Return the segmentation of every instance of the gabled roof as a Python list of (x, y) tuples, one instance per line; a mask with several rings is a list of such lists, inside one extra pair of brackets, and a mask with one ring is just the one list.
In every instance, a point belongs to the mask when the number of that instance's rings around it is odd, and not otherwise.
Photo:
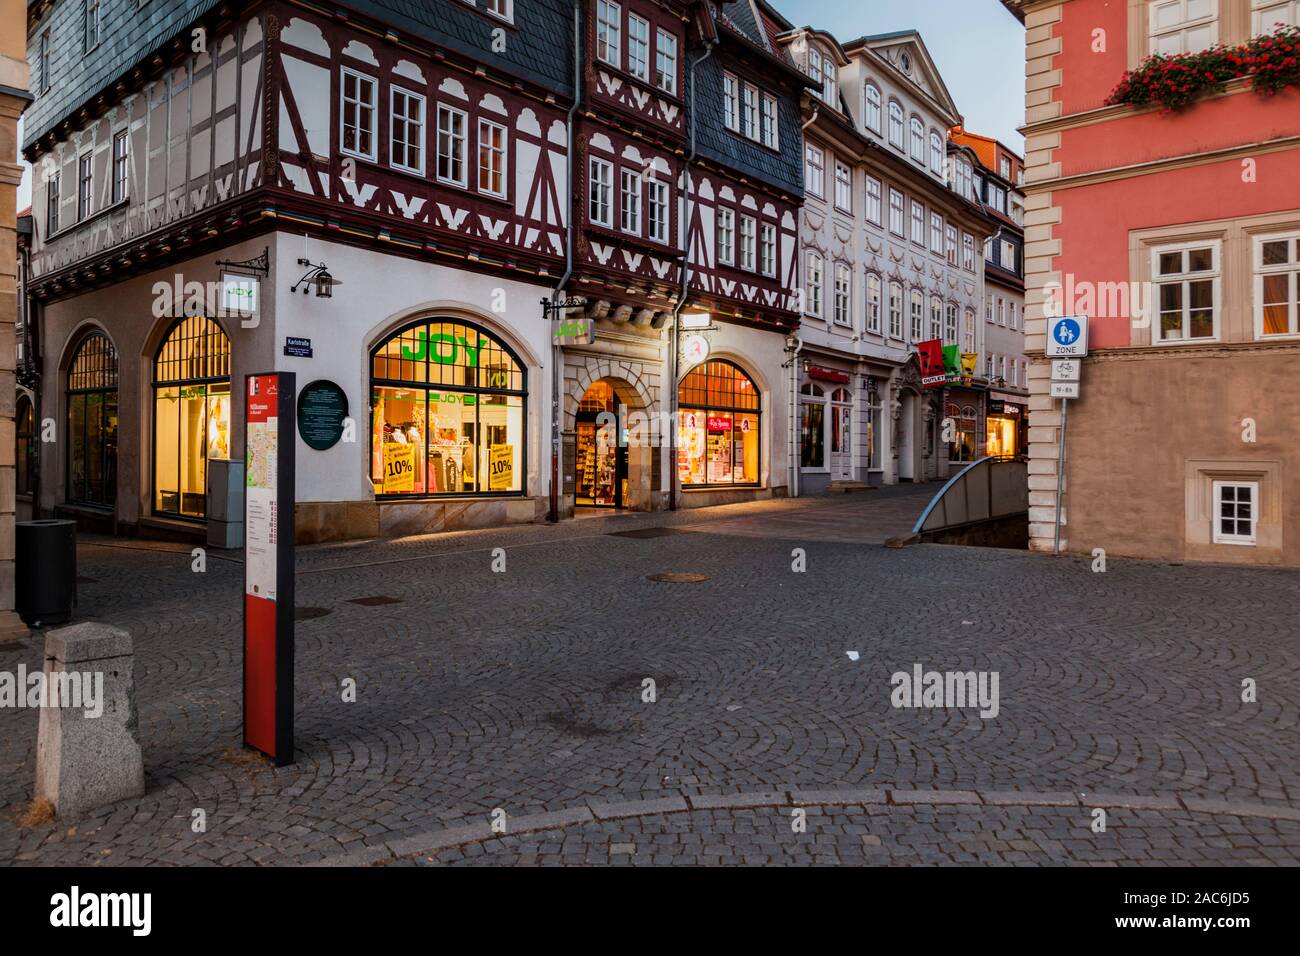
[(737, 0), (726, 5), (708, 5), (722, 29), (722, 35), (731, 37), (752, 51), (757, 52), (781, 67), (793, 77), (797, 77), (811, 87), (811, 81), (796, 65), (783, 44), (776, 42), (787, 22), (762, 0)]
[[(861, 37), (843, 44), (843, 48), (847, 53), (860, 49), (867, 50), (905, 81), (910, 83), (924, 95), (928, 95), (938, 109), (952, 119), (951, 125), (957, 125), (961, 114), (919, 32), (915, 30), (904, 30), (890, 33)], [(924, 85), (903, 73), (889, 55), (889, 51), (907, 46), (914, 63), (913, 71), (919, 73)]]

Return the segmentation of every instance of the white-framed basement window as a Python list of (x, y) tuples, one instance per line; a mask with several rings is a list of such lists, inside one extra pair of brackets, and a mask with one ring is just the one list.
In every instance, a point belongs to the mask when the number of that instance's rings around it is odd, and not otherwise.
[(1212, 541), (1217, 544), (1255, 545), (1259, 503), (1259, 485), (1258, 481), (1215, 480), (1212, 484), (1213, 510), (1212, 514), (1213, 528)]
[(1171, 55), (1203, 51), (1214, 45), (1219, 40), (1218, 7), (1219, 0), (1150, 0), (1148, 8), (1149, 53)]
[(1300, 231), (1255, 237), (1253, 244), (1255, 333), (1257, 338), (1287, 337), (1300, 335)]
[(1221, 244), (1218, 240), (1204, 240), (1152, 247), (1152, 274), (1155, 314), (1153, 321), (1152, 338), (1155, 343), (1191, 341), (1213, 341), (1219, 338), (1221, 282), (1220, 274)]

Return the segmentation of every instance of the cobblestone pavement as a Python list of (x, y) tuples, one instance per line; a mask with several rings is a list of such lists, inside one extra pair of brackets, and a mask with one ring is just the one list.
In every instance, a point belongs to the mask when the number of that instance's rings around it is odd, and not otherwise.
[[(16, 824), (32, 793), (37, 712), (26, 709), (0, 711), (0, 863), (87, 864), (366, 862), (413, 859), (551, 862), (553, 844), (610, 859), (612, 842), (642, 844), (686, 832), (738, 859), (768, 850), (787, 861), (857, 860), (856, 847), (896, 863), (964, 859), (964, 833), (993, 834), (1000, 859), (1065, 862), (1215, 858), (1210, 849), (1242, 862), (1295, 862), (1300, 811), (1300, 577), (1293, 571), (1114, 561), (1099, 575), (1084, 560), (930, 545), (895, 550), (837, 539), (845, 527), (870, 540), (873, 508), (897, 518), (899, 494), (921, 508), (933, 487), (651, 516), (630, 516), (301, 550), (297, 605), (327, 612), (297, 625), (297, 764), (277, 769), (240, 750), (241, 564), (214, 551), (203, 574), (192, 572), (190, 550), (95, 538), (81, 548), (80, 616), (119, 624), (133, 634), (147, 794), (82, 819), (24, 829)], [(788, 836), (790, 807), (709, 806), (708, 795), (850, 788), (993, 793), (1136, 795), (1108, 798), (1110, 833), (1092, 834), (1088, 797), (1073, 806), (1017, 807), (986, 800), (935, 808), (898, 802), (809, 812), (808, 833)], [(893, 709), (890, 675), (918, 663), (926, 669), (998, 672), (1001, 708), (991, 720), (970, 709)], [(585, 810), (594, 803), (688, 799), (692, 808), (610, 822)], [(448, 841), (438, 835), (484, 827), (496, 807), (538, 832)], [(811, 521), (772, 522), (774, 538), (709, 532), (710, 520), (798, 518), (802, 511)], [(40, 666), (41, 644), (0, 645), (0, 672)], [(701, 584), (658, 583), (647, 576), (677, 570), (709, 575)], [(653, 538), (611, 534), (655, 527), (678, 531)], [(1242, 680), (1255, 681), (1259, 703), (1242, 703)], [(791, 572), (793, 548), (806, 550), (807, 572)], [(342, 702), (341, 681), (356, 679), (357, 702)], [(506, 572), (492, 573), (493, 548), (506, 548)], [(193, 810), (206, 811), (207, 832), (191, 832)], [(644, 680), (655, 681), (656, 702), (642, 702)]]

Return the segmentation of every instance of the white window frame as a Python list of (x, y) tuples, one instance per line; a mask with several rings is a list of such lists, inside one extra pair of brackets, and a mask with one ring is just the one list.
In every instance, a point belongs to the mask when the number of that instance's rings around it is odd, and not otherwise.
[(807, 142), (805, 153), (807, 170), (806, 175), (806, 190), (814, 196), (820, 199), (825, 199), (825, 185), (824, 181), (825, 163), (825, 155), (822, 149)]
[(649, 82), (651, 49), (649, 21), (633, 13), (629, 13), (627, 23), (627, 70), (634, 77), (644, 82)]
[(955, 268), (958, 264), (958, 230), (953, 224), (946, 224), (944, 233), (945, 241), (945, 257), (947, 262)]
[[(1300, 305), (1296, 300), (1300, 293), (1300, 229), (1284, 232), (1253, 236), (1252, 245), (1253, 281), (1253, 311), (1255, 335), (1256, 339), (1273, 341), (1300, 337)], [(1266, 334), (1264, 330), (1264, 284), (1265, 276), (1287, 276), (1288, 332)], [(1288, 261), (1280, 264), (1263, 265), (1263, 250), (1266, 243), (1286, 241), (1288, 249)]]
[[(1210, 14), (1190, 19), (1188, 14), (1189, 4), (1198, 0), (1147, 0), (1147, 18), (1149, 42), (1148, 53), (1162, 52), (1168, 54), (1195, 52), (1206, 49), (1218, 42), (1220, 33), (1219, 24), (1219, 0), (1202, 0), (1210, 5)], [(1162, 27), (1156, 24), (1157, 9), (1175, 8), (1182, 12), (1178, 20)], [(1187, 34), (1194, 30), (1201, 30), (1211, 27), (1208, 43), (1193, 49), (1189, 47)], [(1167, 43), (1162, 48), (1162, 41), (1177, 39), (1176, 45)]]
[(865, 217), (867, 221), (877, 226), (883, 226), (882, 189), (882, 184), (880, 180), (868, 175), (865, 179)]
[[(1260, 481), (1233, 479), (1231, 480), (1213, 480), (1211, 497), (1212, 543), (1245, 546), (1253, 546), (1257, 545), (1260, 503)], [(1244, 535), (1237, 532), (1225, 532), (1221, 531), (1222, 508), (1225, 503), (1233, 504), (1234, 508), (1242, 503), (1236, 500), (1238, 490), (1243, 488), (1250, 489), (1249, 513), (1248, 517), (1250, 532)], [(1224, 491), (1229, 488), (1234, 489), (1233, 502), (1224, 502)], [(1231, 516), (1235, 528), (1242, 519), (1238, 513)]]
[(817, 252), (810, 250), (806, 254), (806, 282), (807, 314), (818, 318), (822, 318), (823, 307), (824, 263), (822, 256)]
[(622, 232), (638, 236), (642, 234), (643, 179), (640, 172), (626, 168), (620, 168), (619, 177), (619, 227)]
[[(110, 193), (111, 201), (114, 205), (127, 201), (130, 195), (130, 135), (129, 128), (124, 128), (113, 133), (110, 155), (110, 172), (111, 178)], [(118, 144), (122, 144), (121, 150)]]
[(959, 344), (958, 308), (955, 302), (944, 302), (944, 344)]
[[(345, 155), (373, 162), (377, 161), (379, 130), (378, 90), (379, 86), (378, 78), (344, 66), (340, 66), (339, 105), (339, 140), (340, 152)], [(360, 125), (364, 112), (368, 111), (370, 119), (369, 138), (371, 147), (369, 152), (347, 147), (347, 127), (346, 116), (348, 103), (356, 104), (357, 132), (356, 142), (360, 143), (362, 127)], [(346, 91), (347, 77), (352, 77), (356, 82), (357, 98), (348, 98)], [(370, 97), (368, 102), (361, 99), (362, 83), (370, 83)]]
[(974, 238), (971, 234), (962, 232), (962, 266), (966, 271), (975, 272)]
[(910, 242), (924, 248), (926, 243), (925, 234), (926, 227), (925, 218), (925, 208), (924, 203), (912, 198), (910, 208)]
[(867, 272), (865, 286), (865, 305), (866, 317), (865, 328), (868, 333), (879, 334), (881, 330), (881, 316), (883, 300), (882, 283), (880, 276), (873, 272)]
[(621, 6), (611, 0), (597, 0), (596, 49), (597, 59), (615, 68), (622, 69), (621, 44), (622, 14)]
[(77, 170), (77, 222), (81, 222), (91, 217), (94, 213), (94, 155), (93, 150), (87, 150), (78, 157)]
[[(614, 163), (594, 156), (589, 158), (587, 208), (589, 222), (606, 228), (613, 228), (613, 177)], [(603, 216), (595, 215), (603, 209)]]
[(852, 270), (847, 263), (836, 261), (835, 266), (833, 284), (833, 322), (838, 325), (852, 327)]
[(740, 268), (752, 272), (756, 270), (756, 255), (757, 225), (754, 217), (742, 215), (740, 222)]
[(904, 331), (905, 291), (902, 284), (896, 281), (890, 281), (888, 288), (889, 320), (889, 338), (898, 341), (904, 341)]
[[(1221, 300), (1222, 290), (1222, 244), (1220, 239), (1205, 239), (1151, 246), (1150, 261), (1152, 292), (1151, 342), (1157, 345), (1180, 344), (1191, 342), (1216, 342), (1220, 340), (1222, 316)], [(1190, 332), (1190, 305), (1189, 284), (1194, 281), (1212, 281), (1213, 332), (1211, 336), (1197, 336), (1167, 337), (1163, 334), (1161, 312), (1161, 287), (1168, 284), (1182, 283), (1182, 332)], [(1210, 271), (1186, 272), (1189, 250), (1209, 248), (1212, 252), (1212, 267)], [(1184, 271), (1163, 277), (1159, 271), (1159, 259), (1162, 254), (1181, 253)]]
[(975, 311), (968, 307), (963, 310), (963, 351), (967, 353), (971, 353), (976, 351), (976, 324)]
[(770, 223), (761, 223), (760, 228), (759, 255), (760, 272), (766, 276), (775, 277), (777, 273), (776, 260), (777, 231), (775, 225)]
[(1275, 24), (1279, 22), (1292, 26), (1300, 25), (1300, 0), (1252, 0), (1252, 37), (1273, 32)]
[(717, 259), (719, 263), (731, 266), (735, 266), (735, 214), (732, 209), (725, 207), (717, 207)]
[(485, 0), (485, 9), (487, 13), (495, 17), (509, 23), (513, 23), (513, 0)]
[[(435, 178), (440, 182), (468, 189), (470, 160), (468, 114), (463, 110), (440, 103), (437, 107), (436, 149), (435, 160)], [(460, 146), (460, 179), (450, 174), (454, 168), (455, 152), (443, 147), (454, 147), (458, 141)], [(459, 118), (460, 134), (456, 134), (454, 125), (444, 125), (444, 118), (451, 120)], [(444, 176), (442, 171), (444, 157), (447, 157), (449, 174)]]
[(924, 340), (924, 314), (925, 304), (923, 291), (914, 287), (910, 292), (909, 299), (909, 315), (910, 319), (909, 330), (910, 342), (915, 343)]
[(647, 181), (648, 195), (647, 199), (649, 216), (648, 221), (649, 238), (654, 241), (667, 244), (669, 242), (671, 207), (669, 197), (669, 184), (652, 176)]
[(734, 132), (740, 132), (739, 81), (735, 75), (724, 71), (723, 78), (723, 94), (724, 120), (726, 127)]
[(852, 171), (847, 165), (835, 159), (835, 194), (834, 203), (837, 208), (850, 214), (853, 212), (853, 206)]
[(655, 64), (655, 85), (662, 91), (675, 96), (677, 91), (678, 40), (677, 35), (658, 27), (656, 33)]
[(774, 150), (779, 150), (779, 112), (776, 99), (772, 94), (763, 93), (761, 97), (760, 131), (762, 145)]
[(88, 53), (97, 48), (102, 38), (101, 0), (85, 0), (83, 8), (83, 52)]
[(913, 115), (909, 121), (909, 155), (912, 160), (924, 167), (926, 162), (926, 136), (925, 127), (919, 116)]
[(930, 171), (936, 175), (943, 176), (945, 161), (944, 141), (937, 130), (931, 129), (930, 134)]
[[(507, 197), (509, 186), (508, 172), (509, 164), (509, 146), (508, 129), (503, 125), (487, 119), (479, 119), (477, 126), (478, 137), (475, 164), (475, 172), (478, 191), (486, 195), (502, 198)], [(501, 183), (501, 191), (495, 191), (484, 185), (482, 161), (485, 135), (485, 131), (490, 132), (495, 131), (500, 133), (500, 149), (490, 148), (490, 155), (499, 160), (499, 175)], [(489, 174), (498, 171), (490, 167)]]
[(929, 304), (929, 316), (928, 339), (943, 341), (943, 324), (944, 316), (943, 312), (944, 306), (942, 299), (937, 296), (931, 296)]
[(878, 135), (882, 135), (883, 111), (883, 102), (880, 88), (873, 82), (868, 81), (864, 86), (864, 97), (863, 120), (865, 129)]
[[(389, 161), (392, 168), (423, 176), (426, 164), (426, 145), (427, 101), (423, 95), (396, 85), (390, 85), (390, 110), (388, 127), (390, 136)], [(411, 128), (416, 128), (415, 145), (418, 152), (419, 163), (415, 167), (394, 159), (398, 148), (394, 120), (401, 123), (403, 132), (408, 138), (401, 148), (404, 157), (409, 153)], [(418, 101), (419, 113), (418, 119), (413, 119), (404, 112), (399, 116), (397, 101), (399, 96), (405, 98), (407, 104)]]
[(889, 193), (889, 232), (901, 238), (906, 238), (906, 218), (904, 193), (890, 186)]
[(905, 139), (906, 117), (902, 105), (896, 100), (891, 99), (888, 104), (888, 143), (901, 152), (905, 152)]
[(944, 220), (941, 213), (931, 210), (930, 215), (930, 227), (929, 248), (930, 252), (941, 257), (944, 253)]
[(758, 141), (760, 137), (758, 117), (758, 109), (759, 91), (753, 84), (744, 83), (742, 88), (741, 107), (741, 134), (752, 140)]

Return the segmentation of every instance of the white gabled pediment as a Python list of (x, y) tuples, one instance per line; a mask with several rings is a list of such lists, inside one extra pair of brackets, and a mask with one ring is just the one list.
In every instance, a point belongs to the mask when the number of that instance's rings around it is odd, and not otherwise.
[(915, 88), (936, 102), (939, 107), (955, 119), (960, 119), (961, 114), (944, 81), (941, 74), (918, 32), (910, 31), (899, 34), (867, 39), (865, 46), (905, 76)]

